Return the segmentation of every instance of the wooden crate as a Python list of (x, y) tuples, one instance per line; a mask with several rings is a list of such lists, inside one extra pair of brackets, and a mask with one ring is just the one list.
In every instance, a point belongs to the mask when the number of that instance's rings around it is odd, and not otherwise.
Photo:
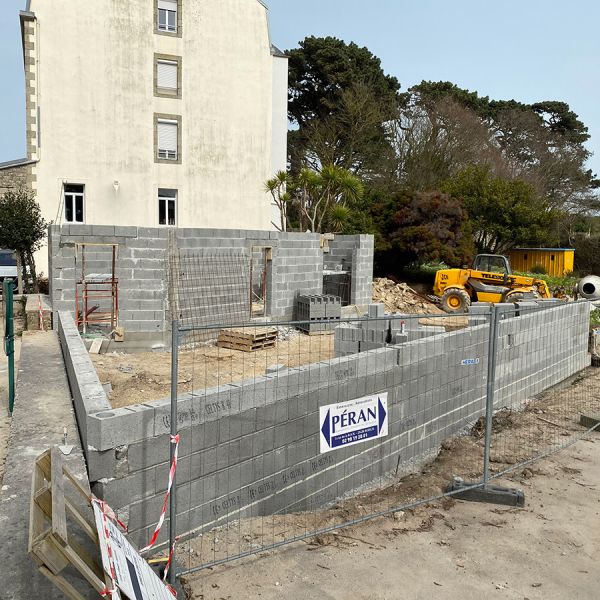
[(278, 332), (276, 328), (268, 327), (260, 328), (236, 328), (222, 329), (219, 334), (217, 344), (219, 347), (247, 352), (254, 352), (258, 350), (275, 347), (277, 339)]
[[(70, 484), (86, 503), (89, 502), (88, 494), (73, 475), (65, 468), (60, 450), (56, 447), (43, 453), (35, 460), (31, 498), (28, 552), (37, 564), (40, 571), (71, 600), (85, 600), (84, 596), (74, 587), (64, 575), (66, 568), (71, 566), (101, 595), (104, 589), (110, 586), (110, 580), (104, 572), (98, 559), (99, 553), (99, 542), (95, 524), (65, 496), (65, 485)], [(79, 536), (69, 535), (67, 528), (67, 513), (71, 516), (80, 528), (90, 539), (93, 547), (98, 547), (98, 551), (95, 556), (89, 553), (78, 540)]]

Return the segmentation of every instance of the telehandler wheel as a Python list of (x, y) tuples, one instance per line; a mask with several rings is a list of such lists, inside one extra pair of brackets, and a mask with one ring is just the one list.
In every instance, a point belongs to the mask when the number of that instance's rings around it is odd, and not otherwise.
[(444, 293), (442, 297), (441, 304), (443, 310), (448, 313), (467, 313), (471, 304), (471, 300), (468, 293), (464, 289), (456, 288), (449, 288)]

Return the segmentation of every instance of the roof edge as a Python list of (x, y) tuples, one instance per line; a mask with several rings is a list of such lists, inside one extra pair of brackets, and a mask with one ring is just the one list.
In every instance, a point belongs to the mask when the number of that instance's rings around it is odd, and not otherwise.
[(35, 163), (38, 161), (36, 160), (25, 158), (20, 159), (16, 159), (11, 161), (0, 162), (0, 170), (5, 170), (11, 168), (30, 165)]
[(288, 59), (289, 57), (281, 50), (276, 46), (273, 44), (271, 44), (271, 55), (275, 57)]

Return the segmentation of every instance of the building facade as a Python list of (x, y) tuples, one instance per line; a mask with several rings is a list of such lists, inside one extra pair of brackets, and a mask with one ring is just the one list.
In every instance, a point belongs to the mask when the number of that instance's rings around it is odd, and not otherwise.
[(59, 224), (166, 226), (221, 228), (272, 229), (273, 211), (263, 183), (286, 164), (287, 106), (287, 58), (271, 44), (267, 8), (260, 0), (99, 0), (83, 3), (77, 0), (31, 0), (21, 16), (26, 80), (27, 137), (30, 178), (45, 218)]

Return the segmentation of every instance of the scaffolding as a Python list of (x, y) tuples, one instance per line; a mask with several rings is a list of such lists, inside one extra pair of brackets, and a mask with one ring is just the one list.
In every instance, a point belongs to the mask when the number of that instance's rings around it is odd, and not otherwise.
[[(116, 261), (118, 249), (118, 244), (76, 244), (76, 269), (80, 263), (80, 271), (79, 276), (76, 280), (75, 301), (76, 327), (82, 327), (83, 333), (87, 333), (89, 326), (109, 326), (112, 333), (118, 325), (119, 317), (119, 303), (118, 280), (116, 276)], [(96, 272), (87, 272), (90, 263), (104, 266), (105, 262), (102, 257), (99, 261), (97, 254), (108, 254), (110, 273)], [(90, 248), (95, 254), (92, 260), (86, 261), (86, 252)]]

